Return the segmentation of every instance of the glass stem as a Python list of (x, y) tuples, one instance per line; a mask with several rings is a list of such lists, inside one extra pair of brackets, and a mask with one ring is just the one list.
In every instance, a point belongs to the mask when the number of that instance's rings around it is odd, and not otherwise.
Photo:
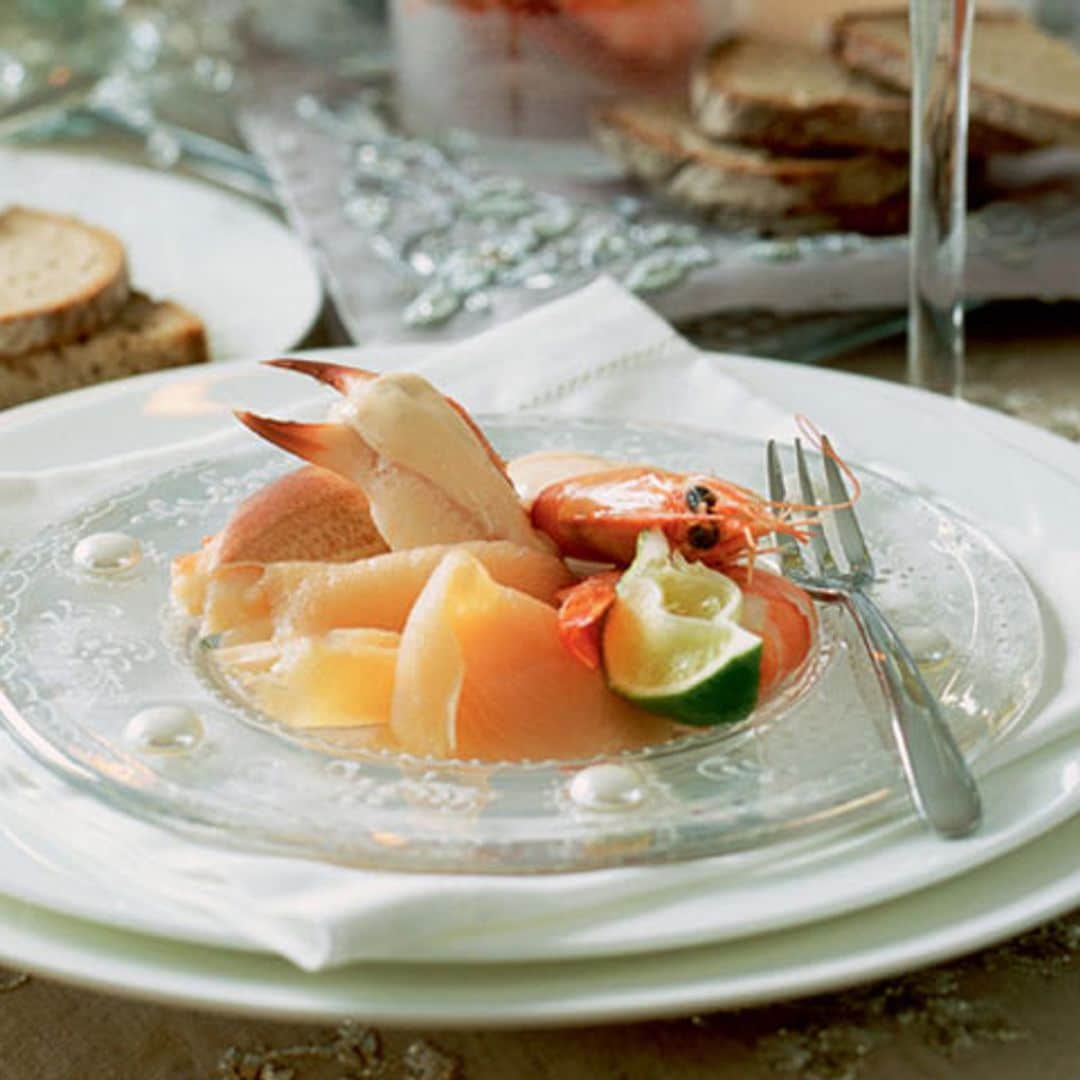
[(966, 248), (968, 77), (975, 0), (911, 0), (910, 25), (912, 48), (912, 118), (908, 378), (915, 385), (954, 395), (962, 394), (964, 355), (964, 273)]

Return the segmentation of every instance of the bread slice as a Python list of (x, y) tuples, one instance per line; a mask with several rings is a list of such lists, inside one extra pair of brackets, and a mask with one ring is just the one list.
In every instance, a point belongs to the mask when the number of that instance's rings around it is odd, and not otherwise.
[[(970, 107), (972, 118), (1030, 144), (1080, 146), (1080, 54), (1066, 43), (1049, 36), (1021, 14), (997, 11), (978, 15), (974, 26), (970, 78)], [(907, 14), (900, 11), (847, 15), (834, 24), (834, 45), (843, 63), (855, 71), (870, 75), (899, 88), (911, 89), (911, 54)]]
[[(907, 94), (852, 70), (826, 52), (797, 44), (738, 38), (715, 45), (696, 68), (691, 87), (695, 119), (704, 132), (714, 137), (735, 139), (787, 152), (805, 153), (845, 149), (906, 153), (910, 142), (910, 101)], [(970, 127), (969, 148), (972, 155), (980, 157), (1029, 149), (1033, 143), (976, 121)]]
[(694, 117), (701, 130), (714, 138), (738, 140), (796, 152), (826, 149), (871, 149), (905, 154), (910, 136), (909, 97), (851, 71), (828, 53), (792, 43), (736, 38), (715, 44), (698, 64), (691, 81), (691, 95)]
[(0, 212), (0, 356), (13, 356), (47, 346), (65, 343), (89, 335), (112, 320), (129, 299), (129, 286), (125, 252), (119, 240), (109, 232), (70, 217), (14, 206)]
[(37, 350), (17, 356), (0, 358), (0, 409), (55, 393), (144, 372), (206, 361), (208, 357), (203, 324), (194, 314), (171, 302), (156, 302), (136, 291), (110, 325), (82, 341)]
[(712, 140), (702, 135), (686, 114), (670, 108), (651, 104), (619, 104), (601, 108), (594, 119), (599, 143), (624, 162), (630, 173), (683, 205), (727, 219), (776, 232), (811, 231), (845, 227), (867, 232), (892, 232), (904, 228), (908, 179), (906, 160), (871, 154), (822, 157), (792, 157), (734, 143)]

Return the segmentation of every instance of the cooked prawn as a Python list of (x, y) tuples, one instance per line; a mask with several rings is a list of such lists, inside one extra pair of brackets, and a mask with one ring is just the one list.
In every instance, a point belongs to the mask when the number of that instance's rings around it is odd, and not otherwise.
[(673, 548), (687, 558), (719, 569), (752, 559), (762, 538), (779, 532), (805, 540), (810, 521), (797, 505), (779, 506), (740, 486), (711, 476), (679, 473), (645, 466), (624, 466), (565, 479), (543, 489), (536, 498), (531, 511), (534, 526), (551, 537), (564, 555), (625, 566), (633, 559), (637, 535), (646, 528), (659, 528)]

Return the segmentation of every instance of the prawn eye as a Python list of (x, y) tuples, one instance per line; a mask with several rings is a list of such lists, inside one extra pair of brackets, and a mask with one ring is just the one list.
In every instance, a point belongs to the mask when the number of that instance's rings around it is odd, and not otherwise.
[(699, 550), (706, 550), (712, 548), (718, 542), (719, 532), (715, 525), (698, 523), (690, 526), (687, 532), (687, 539), (692, 547)]
[(701, 484), (695, 484), (686, 491), (685, 498), (686, 505), (691, 512), (697, 512), (704, 506), (706, 512), (711, 512), (717, 502), (717, 496), (710, 488)]

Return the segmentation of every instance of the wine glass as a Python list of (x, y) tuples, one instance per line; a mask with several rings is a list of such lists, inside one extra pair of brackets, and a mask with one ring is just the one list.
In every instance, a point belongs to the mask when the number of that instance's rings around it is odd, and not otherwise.
[(913, 65), (912, 84), (911, 201), (910, 232), (908, 373), (912, 384), (958, 396), (962, 395), (964, 363), (964, 316), (963, 295), (966, 240), (966, 177), (969, 71), (975, 0), (909, 0)]

